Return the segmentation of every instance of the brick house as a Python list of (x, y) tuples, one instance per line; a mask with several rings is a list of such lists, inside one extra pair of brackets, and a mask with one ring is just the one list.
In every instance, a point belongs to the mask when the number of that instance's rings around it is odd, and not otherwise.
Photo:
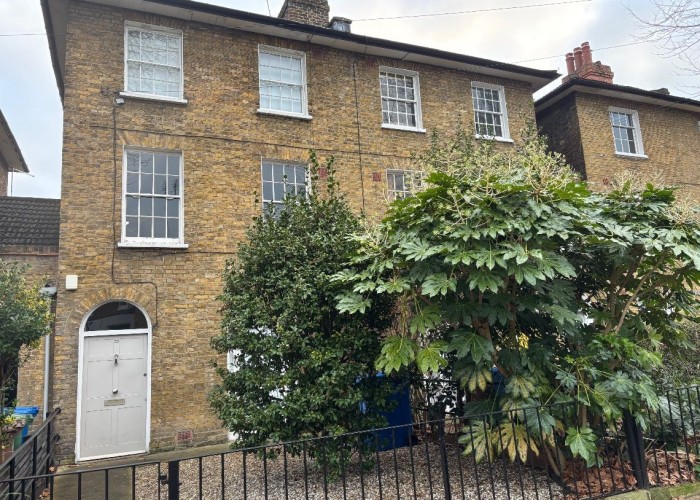
[(593, 61), (590, 45), (586, 42), (566, 56), (568, 73), (560, 86), (535, 102), (537, 122), (541, 131), (549, 137), (550, 148), (565, 155), (569, 163), (595, 187), (605, 185), (616, 172), (628, 171), (645, 179), (658, 179), (665, 183), (679, 186), (681, 195), (696, 203), (700, 198), (700, 101), (670, 95), (667, 89), (647, 90), (613, 83), (613, 73), (610, 67)]
[(61, 407), (61, 454), (64, 459), (86, 460), (225, 440), (226, 432), (208, 408), (207, 395), (216, 379), (209, 342), (219, 329), (217, 295), (221, 292), (223, 263), (234, 254), (247, 226), (264, 205), (280, 203), (284, 192), (305, 190), (308, 151), (314, 147), (321, 158), (335, 155), (338, 179), (353, 208), (375, 216), (383, 212), (388, 197), (404, 196), (412, 191), (411, 153), (428, 147), (432, 130), (449, 134), (458, 124), (505, 149), (521, 142), (521, 130), (536, 118), (531, 93), (555, 79), (558, 74), (489, 60), (352, 34), (349, 20), (335, 17), (330, 21), (327, 0), (288, 0), (276, 18), (184, 0), (41, 0), (53, 63), (64, 110), (64, 129), (58, 293), (50, 405)]
[[(11, 197), (3, 196), (0, 200), (0, 260), (28, 266), (24, 276), (30, 284), (37, 283), (44, 288), (44, 292), (54, 296), (58, 274), (58, 252), (60, 200), (39, 198)], [(50, 337), (42, 340), (39, 348), (30, 352), (29, 357), (20, 370), (17, 390), (20, 405), (40, 405), (42, 413), (47, 406), (48, 394), (44, 392), (46, 371), (45, 343), (50, 341)]]
[(29, 171), (26, 162), (11, 130), (1, 110), (0, 111), (0, 198), (8, 195), (8, 180), (11, 172), (21, 172), (28, 173)]

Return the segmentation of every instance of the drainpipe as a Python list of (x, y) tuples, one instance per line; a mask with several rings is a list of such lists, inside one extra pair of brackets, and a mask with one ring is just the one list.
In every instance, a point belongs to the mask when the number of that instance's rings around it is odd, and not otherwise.
[(47, 417), (48, 413), (48, 405), (49, 383), (49, 374), (50, 352), (50, 347), (51, 335), (50, 333), (45, 336), (45, 343), (44, 347), (45, 349), (44, 364), (43, 401), (42, 403), (43, 419), (45, 421)]
[[(43, 416), (43, 420), (46, 420), (48, 413), (48, 403), (50, 368), (50, 357), (51, 333), (48, 333), (45, 337), (44, 347), (45, 351), (44, 356), (44, 369), (43, 392), (42, 410)], [(47, 285), (41, 289), (40, 293), (45, 296), (51, 297), (52, 301), (52, 310), (55, 310), (55, 303), (57, 292), (57, 288), (53, 286)]]

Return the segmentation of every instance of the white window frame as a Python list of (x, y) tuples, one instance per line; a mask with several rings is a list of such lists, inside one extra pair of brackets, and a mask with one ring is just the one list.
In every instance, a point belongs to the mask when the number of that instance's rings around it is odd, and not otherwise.
[[(415, 71), (385, 66), (379, 66), (379, 97), (382, 128), (389, 129), (400, 130), (424, 133), (427, 131), (423, 128), (422, 113), (422, 102), (421, 98), (419, 73)], [(381, 73), (391, 73), (411, 77), (413, 78), (415, 95), (416, 111), (415, 117), (416, 119), (416, 127), (383, 123), (383, 114), (382, 101), (384, 98), (381, 91)]]
[[(259, 43), (258, 48), (257, 75), (258, 73), (258, 102), (259, 106), (257, 110), (258, 114), (265, 114), (299, 118), (311, 121), (312, 117), (308, 111), (308, 94), (306, 58), (306, 52), (260, 44)], [(262, 108), (260, 104), (260, 53), (297, 57), (301, 59), (302, 85), (301, 97), (302, 101), (302, 110), (300, 113)]]
[[(150, 100), (186, 104), (187, 100), (184, 97), (184, 38), (182, 30), (130, 21), (125, 21), (124, 32), (124, 90), (119, 93), (120, 96), (127, 97)], [(180, 94), (178, 97), (164, 96), (142, 92), (128, 91), (128, 32), (129, 28), (144, 31), (180, 36)]]
[[(264, 163), (279, 163), (297, 166), (303, 166), (305, 169), (305, 174), (306, 196), (310, 195), (311, 189), (310, 165), (308, 162), (291, 160), (284, 160), (277, 158), (262, 157), (260, 163), (260, 178), (261, 194), (260, 199), (263, 210), (265, 210), (265, 205), (266, 201), (264, 197), (264, 190), (263, 167)], [(270, 201), (271, 204), (281, 204), (284, 202)], [(274, 197), (274, 190), (273, 195)]]
[[(184, 167), (184, 153), (180, 150), (176, 150), (153, 148), (148, 148), (137, 146), (123, 146), (122, 173), (121, 222), (121, 241), (116, 246), (126, 248), (179, 248), (185, 249), (189, 246), (184, 242), (185, 196)], [(179, 212), (179, 238), (160, 238), (126, 237), (126, 198), (127, 194), (126, 190), (127, 180), (127, 153), (131, 151), (161, 154), (177, 155), (180, 159), (179, 174), (180, 183), (179, 190), (180, 207)]]
[[(413, 183), (417, 177), (420, 177), (420, 181), (423, 182), (426, 175), (425, 171), (417, 170), (398, 169), (394, 168), (385, 170), (385, 176), (387, 184), (387, 195), (391, 202), (400, 199), (405, 199), (406, 197), (413, 196), (422, 189), (422, 185), (416, 190)], [(404, 177), (404, 190), (399, 191), (395, 189), (390, 189), (389, 182), (389, 177), (390, 175), (402, 174)], [(406, 177), (410, 176), (412, 179), (412, 189), (406, 189)], [(401, 198), (396, 198), (396, 193), (401, 193), (405, 195)]]
[[(507, 103), (504, 86), (476, 81), (472, 81), (470, 88), (470, 100), (472, 104), (472, 115), (474, 120), (475, 132), (475, 137), (478, 139), (484, 139), (510, 143), (514, 142), (511, 137), (509, 127), (509, 122), (507, 108)], [(498, 90), (500, 99), (503, 136), (492, 136), (480, 134), (478, 132), (475, 114), (477, 111), (474, 107), (472, 91), (475, 87), (493, 90)]]
[[(635, 110), (617, 107), (608, 107), (608, 118), (611, 128), (610, 129), (613, 141), (613, 148), (615, 155), (620, 156), (634, 158), (648, 158), (644, 149), (638, 112)], [(614, 128), (612, 121), (612, 113), (627, 114), (631, 116), (635, 145), (638, 152), (636, 153), (628, 153), (621, 151), (617, 151), (615, 143)]]

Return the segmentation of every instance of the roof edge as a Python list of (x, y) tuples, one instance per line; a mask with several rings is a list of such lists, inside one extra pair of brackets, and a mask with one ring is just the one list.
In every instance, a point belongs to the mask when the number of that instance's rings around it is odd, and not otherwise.
[(53, 21), (49, 4), (49, 0), (40, 0), (49, 47), (50, 55), (61, 103), (63, 103), (64, 97), (64, 82), (62, 73), (60, 67), (57, 50), (53, 26)]
[[(29, 173), (29, 169), (20, 148), (12, 131), (1, 110), (0, 111), (0, 135), (5, 135), (12, 149), (9, 153), (15, 158), (3, 155), (7, 161), (11, 172), (20, 172)], [(21, 170), (17, 170), (18, 164)], [(0, 149), (0, 155), (2, 155), (2, 151)]]
[[(301, 33), (305, 35), (316, 36), (345, 43), (405, 53), (468, 66), (487, 68), (504, 74), (504, 78), (529, 82), (534, 90), (538, 90), (560, 76), (556, 70), (543, 70), (430, 48), (334, 30), (263, 15), (190, 0), (139, 0), (143, 4), (151, 4), (169, 9), (179, 9), (219, 17), (223, 19), (235, 19), (282, 31), (274, 36), (293, 39), (295, 37), (285, 37), (284, 31)], [(61, 97), (63, 99), (63, 78), (54, 29), (50, 4), (62, 0), (41, 0), (54, 70)], [(86, 0), (95, 3), (133, 10), (139, 10), (126, 2), (122, 4), (113, 0)], [(241, 26), (233, 28), (248, 31), (255, 31)], [(320, 41), (310, 41), (319, 45), (325, 45)], [(342, 48), (341, 50), (354, 51), (349, 48)], [(177, 17), (170, 14), (162, 14), (171, 17)], [(359, 49), (353, 52), (362, 53)]]
[(634, 87), (608, 83), (578, 78), (574, 78), (556, 88), (546, 95), (535, 101), (535, 107), (536, 113), (545, 111), (562, 99), (573, 92), (583, 92), (600, 95), (604, 95), (655, 105), (664, 105), (664, 103), (670, 103), (676, 106), (666, 106), (689, 111), (694, 111), (700, 113), (700, 101), (689, 98), (680, 97)]

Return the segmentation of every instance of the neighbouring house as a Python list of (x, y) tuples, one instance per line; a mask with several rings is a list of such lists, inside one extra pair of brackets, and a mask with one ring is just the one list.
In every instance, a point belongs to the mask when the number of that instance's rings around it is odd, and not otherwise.
[(8, 192), (9, 176), (16, 172), (28, 173), (29, 169), (15, 138), (1, 110), (0, 111), (0, 197), (7, 196)]
[(531, 93), (557, 78), (557, 73), (353, 34), (350, 19), (330, 18), (328, 0), (288, 0), (276, 18), (185, 0), (41, 0), (55, 74), (64, 109), (64, 130), (58, 291), (49, 406), (62, 408), (59, 424), (61, 458), (80, 461), (225, 440), (227, 434), (209, 409), (207, 395), (216, 380), (210, 338), (219, 331), (219, 303), (225, 261), (233, 255), (253, 217), (267, 205), (280, 203), (285, 193), (306, 190), (308, 151), (314, 148), (321, 158), (335, 155), (338, 179), (353, 208), (378, 216), (389, 198), (407, 196), (421, 179), (412, 169), (411, 153), (428, 147), (432, 130), (450, 134), (459, 125), (504, 149), (522, 142), (521, 130), (536, 118)]
[[(43, 287), (45, 293), (54, 296), (58, 277), (58, 259), (60, 199), (13, 197), (2, 196), (0, 200), (0, 260), (16, 263), (27, 266), (25, 275), (29, 283), (37, 283)], [(39, 405), (42, 416), (47, 406), (48, 395), (45, 391), (44, 381), (47, 374), (46, 368), (45, 343), (51, 340), (44, 337), (39, 348), (31, 351), (28, 358), (19, 372), (17, 391), (19, 405)]]
[(613, 73), (610, 67), (593, 61), (590, 44), (584, 43), (566, 56), (568, 73), (560, 86), (536, 101), (537, 122), (542, 132), (548, 136), (551, 148), (565, 155), (570, 164), (594, 186), (602, 187), (617, 173), (626, 172), (643, 179), (657, 179), (662, 182), (679, 186), (681, 195), (696, 203), (700, 197), (700, 101), (671, 95), (667, 89), (647, 90), (613, 83)]

